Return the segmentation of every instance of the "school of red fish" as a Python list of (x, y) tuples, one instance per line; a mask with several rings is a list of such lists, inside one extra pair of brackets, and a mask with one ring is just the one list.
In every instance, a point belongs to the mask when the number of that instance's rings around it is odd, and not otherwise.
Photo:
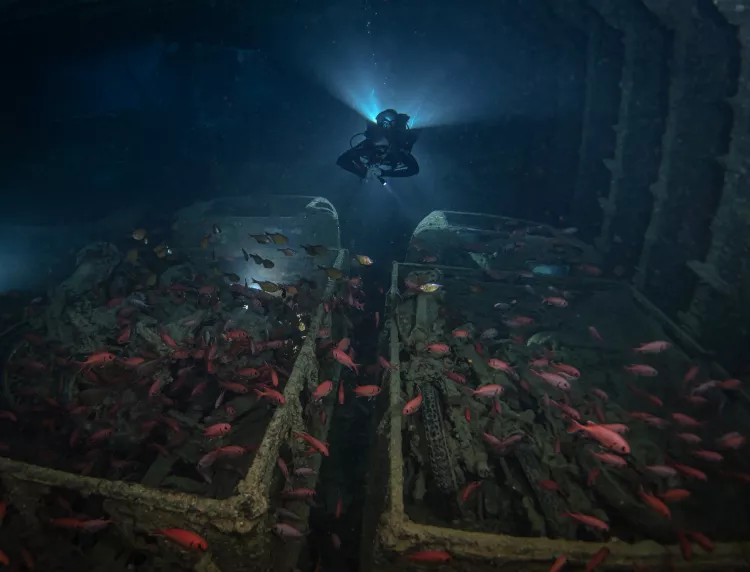
[[(158, 457), (180, 461), (182, 476), (210, 485), (220, 470), (234, 475), (235, 483), (244, 475), (259, 444), (241, 436), (237, 429), (256, 423), (267, 424), (275, 409), (287, 405), (284, 392), (297, 352), (309, 328), (309, 316), (318, 302), (311, 296), (303, 303), (298, 296), (306, 284), (284, 285), (256, 281), (258, 289), (237, 283), (239, 277), (216, 272), (158, 286), (155, 280), (136, 284), (133, 291), (107, 300), (105, 284), (92, 284), (88, 305), (111, 318), (116, 328), (102, 336), (106, 345), (85, 354), (48, 336), (42, 328), (47, 302), (35, 298), (24, 314), (37, 328), (23, 333), (4, 369), (12, 398), (0, 412), (0, 455), (97, 478), (137, 481)], [(91, 534), (111, 526), (112, 519), (76, 512), (68, 500), (60, 495), (41, 519), (51, 527)], [(337, 285), (336, 294), (324, 303), (326, 312), (364, 310), (360, 276), (346, 277), (338, 269), (319, 267)], [(301, 465), (290, 469), (281, 457), (276, 461), (287, 483), (280, 495), (282, 500), (313, 499), (315, 490), (293, 486), (294, 479), (315, 476), (315, 470)], [(331, 349), (329, 331), (322, 329), (317, 332), (320, 358), (335, 360), (356, 370), (348, 340), (342, 340)], [(278, 327), (257, 337), (239, 326), (230, 314), (235, 310), (274, 316)], [(171, 528), (151, 531), (188, 550), (208, 551), (208, 542), (193, 531)], [(300, 430), (290, 437), (309, 444), (303, 458), (312, 454), (328, 455), (327, 444)], [(272, 529), (284, 539), (304, 536), (294, 526), (280, 521)], [(283, 234), (250, 235), (260, 244), (287, 244)], [(351, 389), (357, 397), (375, 397), (381, 389), (376, 386), (362, 385)], [(329, 394), (334, 384), (327, 380), (311, 396), (313, 403)], [(367, 255), (355, 255), (350, 263), (356, 268), (374, 264)], [(155, 256), (170, 263), (173, 250), (159, 246)], [(308, 255), (317, 256), (328, 251), (324, 246), (303, 246)], [(133, 238), (147, 245), (145, 231), (134, 231)], [(294, 518), (293, 512), (279, 508), (279, 518)], [(337, 395), (342, 404), (346, 393), (341, 383)], [(340, 517), (344, 508), (340, 498), (335, 513)], [(246, 414), (265, 411), (263, 418)], [(10, 560), (0, 551), (0, 563)], [(213, 224), (214, 236), (222, 231)], [(374, 313), (377, 327), (380, 313)], [(186, 316), (175, 322), (174, 315)]]
[[(257, 402), (267, 402), (269, 416), (286, 402), (284, 391), (301, 334), (293, 328), (269, 333), (266, 339), (257, 339), (228, 320), (225, 311), (240, 304), (263, 313), (290, 303), (273, 295), (276, 285), (261, 282), (261, 291), (212, 277), (195, 276), (193, 280), (147, 289), (143, 297), (126, 296), (105, 300), (98, 284), (92, 288), (92, 304), (103, 304), (114, 315), (117, 326), (107, 345), (83, 356), (38, 331), (28, 331), (7, 366), (15, 398), (14, 405), (0, 412), (5, 434), (19, 433), (42, 435), (45, 448), (33, 454), (22, 450), (23, 439), (0, 442), (0, 451), (5, 455), (92, 476), (121, 479), (140, 464), (143, 449), (168, 458), (187, 442), (197, 442), (202, 453), (194, 466), (195, 473), (210, 484), (213, 472), (249, 457), (259, 444), (233, 440), (236, 425)], [(659, 377), (647, 356), (675, 350), (667, 340), (642, 341), (630, 348), (633, 359), (620, 366), (633, 379), (627, 386), (651, 411), (630, 411), (628, 422), (609, 420), (608, 395), (603, 388), (593, 388), (586, 397), (572, 390), (585, 373), (573, 363), (561, 363), (551, 349), (525, 363), (511, 363), (490, 354), (490, 343), (499, 335), (495, 327), (479, 332), (463, 327), (451, 331), (450, 340), (437, 339), (417, 350), (438, 359), (450, 358), (459, 344), (471, 344), (497, 377), (498, 382), (477, 386), (469, 375), (444, 367), (445, 377), (465, 389), (467, 399), (489, 400), (492, 415), (503, 415), (502, 397), (511, 385), (515, 391), (531, 392), (531, 384), (546, 384), (542, 404), (566, 421), (569, 433), (597, 445), (590, 453), (600, 466), (585, 477), (591, 486), (603, 471), (633, 470), (643, 478), (634, 491), (643, 504), (667, 521), (672, 520), (670, 506), (691, 497), (691, 482), (725, 478), (750, 484), (750, 473), (733, 468), (732, 457), (745, 449), (747, 437), (729, 427), (717, 433), (716, 427), (701, 419), (700, 408), (708, 402), (708, 391), (741, 392), (744, 384), (738, 379), (705, 379), (699, 365), (691, 366), (681, 383), (686, 410), (659, 416), (663, 400), (638, 386), (639, 377)], [(682, 444), (683, 458), (669, 457), (664, 465), (636, 466), (631, 459), (627, 433), (634, 423), (645, 424), (654, 431), (667, 431)], [(362, 279), (321, 267), (340, 287), (336, 295), (323, 303), (325, 312), (365, 310)], [(315, 503), (316, 489), (296, 485), (316, 472), (302, 462), (289, 466), (281, 456), (276, 462), (285, 484), (278, 501)], [(322, 328), (317, 334), (318, 358), (334, 360), (359, 377), (360, 371), (350, 338), (332, 340), (330, 331)], [(94, 533), (112, 524), (110, 519), (78, 514), (61, 502), (61, 510), (47, 519), (50, 526)], [(674, 524), (674, 532), (685, 560), (691, 560), (694, 543), (710, 553), (714, 544), (704, 533)], [(285, 541), (301, 538), (308, 534), (290, 522), (301, 518), (286, 506), (279, 506), (273, 531)], [(177, 528), (152, 531), (189, 550), (207, 551), (208, 542), (193, 532)], [(526, 438), (522, 433), (501, 437), (485, 431), (480, 436), (490, 451), (500, 456), (508, 454)], [(334, 397), (341, 406), (349, 392), (357, 398), (373, 400), (383, 391), (380, 383), (358, 383), (347, 390), (342, 380)], [(159, 320), (159, 310), (188, 303), (198, 310), (170, 331)], [(440, 283), (406, 279), (402, 295), (438, 295), (445, 290)], [(535, 322), (531, 316), (502, 314), (502, 326), (517, 334), (511, 342), (523, 343), (522, 330)], [(574, 303), (568, 292), (555, 290), (538, 298), (540, 304), (565, 313)], [(309, 447), (304, 455), (330, 455), (329, 445), (302, 430), (290, 436)], [(453, 558), (447, 550), (413, 552), (405, 557), (414, 562), (444, 564)], [(587, 528), (608, 532), (608, 521), (588, 513), (561, 514)], [(309, 399), (314, 405), (335, 393), (335, 382), (326, 379), (310, 392)], [(419, 393), (405, 398), (402, 415), (419, 415), (424, 397)], [(78, 394), (66, 401), (63, 377), (82, 379)], [(606, 560), (611, 550), (604, 545), (585, 566), (590, 572)], [(392, 372), (400, 367), (381, 356), (369, 371)], [(483, 481), (470, 481), (461, 493), (461, 502), (468, 503)], [(564, 495), (562, 487), (552, 480), (537, 483), (541, 488)], [(567, 557), (560, 554), (549, 570), (558, 571), (566, 567)], [(595, 324), (587, 327), (593, 342), (604, 342)], [(337, 520), (346, 508), (340, 494), (334, 505)], [(508, 313), (516, 301), (498, 302), (494, 308)], [(44, 305), (41, 301), (28, 309), (30, 314), (41, 315)], [(367, 267), (374, 261), (360, 254), (355, 261)], [(54, 385), (27, 382), (36, 379), (59, 379)], [(332, 546), (340, 548), (341, 540), (331, 532)], [(381, 327), (379, 312), (374, 312), (374, 327)], [(152, 339), (142, 334), (144, 329), (154, 333)], [(9, 560), (0, 550), (0, 564)], [(593, 266), (586, 273), (600, 275)], [(552, 446), (560, 453), (559, 439)], [(465, 420), (472, 421), (468, 407)]]
[[(422, 350), (438, 358), (452, 358), (461, 344), (472, 344), (488, 368), (504, 375), (501, 381), (474, 387), (470, 375), (453, 370), (446, 364), (444, 371), (445, 377), (464, 388), (468, 397), (492, 402), (490, 415), (502, 415), (503, 405), (499, 398), (509, 389), (529, 394), (536, 379), (537, 395), (542, 392), (542, 406), (555, 411), (568, 425), (568, 434), (585, 439), (597, 447), (588, 450), (599, 466), (586, 475), (587, 486), (592, 486), (603, 471), (632, 471), (641, 478), (632, 493), (650, 510), (670, 523), (683, 557), (687, 562), (692, 559), (694, 543), (707, 552), (713, 551), (713, 542), (701, 530), (689, 529), (681, 522), (673, 522), (670, 506), (690, 498), (693, 483), (710, 479), (729, 479), (735, 482), (750, 484), (750, 471), (743, 469), (747, 442), (746, 435), (701, 418), (709, 402), (708, 391), (722, 391), (727, 398), (744, 390), (740, 379), (707, 379), (700, 365), (691, 365), (682, 378), (680, 398), (685, 410), (659, 415), (664, 406), (661, 398), (639, 387), (639, 378), (661, 376), (658, 370), (649, 363), (648, 356), (676, 350), (665, 340), (644, 341), (622, 350), (625, 355), (630, 352), (630, 358), (619, 366), (631, 378), (626, 387), (647, 406), (641, 411), (628, 411), (626, 420), (610, 420), (609, 396), (603, 388), (594, 387), (585, 392), (575, 391), (575, 384), (587, 373), (578, 369), (574, 363), (561, 363), (553, 350), (547, 350), (525, 363), (509, 363), (490, 354), (498, 346), (486, 344), (499, 335), (494, 327), (479, 333), (463, 326), (452, 331), (448, 343), (439, 340), (426, 344)], [(654, 431), (668, 432), (670, 439), (681, 444), (665, 455), (666, 462), (660, 465), (638, 466), (630, 455), (631, 450), (627, 435), (633, 424), (644, 424)], [(481, 436), (489, 450), (500, 456), (506, 455), (527, 436), (518, 433), (502, 438), (485, 431)], [(504, 314), (503, 323), (511, 333), (518, 332), (509, 342), (524, 345), (523, 329), (534, 325), (534, 317)], [(559, 515), (588, 528), (606, 533), (610, 529), (607, 520), (594, 515), (571, 512)], [(569, 311), (576, 296), (550, 287), (553, 295), (540, 297), (540, 304)], [(412, 276), (405, 281), (406, 291), (416, 293), (444, 292), (444, 286)], [(414, 554), (416, 560), (438, 563), (450, 561), (451, 555), (443, 550)], [(416, 415), (422, 405), (422, 393), (406, 399), (402, 415)], [(611, 548), (604, 546), (587, 562), (586, 571), (592, 571), (607, 559)], [(537, 483), (540, 488), (566, 496), (566, 491), (554, 479)], [(473, 492), (482, 487), (482, 481), (472, 481), (461, 492), (461, 502), (469, 502)], [(586, 327), (593, 344), (605, 342), (595, 324)], [(566, 566), (567, 557), (561, 554), (551, 566), (550, 571), (560, 571)], [(504, 312), (512, 311), (517, 300), (496, 304), (495, 308)], [(560, 438), (553, 445), (555, 454), (560, 454)], [(468, 424), (471, 420), (471, 412), (467, 406), (464, 413)], [(494, 280), (504, 279), (508, 273), (490, 277)], [(526, 286), (529, 295), (537, 295), (532, 287)], [(598, 269), (592, 268), (588, 274), (599, 275)], [(634, 562), (634, 570), (647, 570)], [(481, 290), (481, 285), (473, 285), (472, 292)], [(537, 391), (540, 383), (548, 389)], [(523, 270), (518, 276), (530, 277)]]

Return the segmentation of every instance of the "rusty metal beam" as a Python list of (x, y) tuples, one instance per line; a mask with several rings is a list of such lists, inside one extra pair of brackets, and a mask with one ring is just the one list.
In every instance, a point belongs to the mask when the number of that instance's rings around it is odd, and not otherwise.
[(605, 256), (607, 269), (612, 270), (618, 267), (622, 274), (629, 275), (638, 261), (652, 206), (652, 197), (648, 187), (656, 180), (660, 158), (660, 145), (664, 127), (666, 96), (665, 80), (668, 45), (667, 33), (659, 24), (657, 19), (637, 0), (587, 0), (609, 25), (622, 33), (624, 52), (624, 62), (622, 70), (619, 121), (615, 128), (617, 135), (614, 158), (605, 161), (605, 166), (611, 171), (612, 177), (608, 197), (600, 201), (603, 213), (602, 230), (595, 243)]
[(600, 232), (601, 212), (598, 200), (610, 186), (611, 176), (604, 165), (604, 160), (613, 155), (615, 144), (615, 133), (613, 129), (618, 119), (622, 60), (621, 33), (606, 24), (598, 14), (589, 8), (576, 11), (571, 9), (571, 4), (577, 4), (576, 0), (560, 0), (557, 4), (558, 10), (569, 15), (577, 14), (576, 18), (582, 18), (588, 34), (586, 65), (586, 88), (580, 146), (578, 153), (578, 169), (571, 207), (572, 220), (579, 229), (580, 235), (590, 241)]
[(718, 200), (721, 171), (716, 159), (726, 151), (726, 135), (731, 124), (731, 114), (725, 100), (734, 86), (732, 68), (733, 54), (737, 49), (722, 18), (703, 17), (698, 9), (700, 0), (643, 0), (673, 31), (669, 110), (662, 146), (662, 159), (658, 180), (652, 187), (654, 206), (639, 265), (635, 277), (635, 285), (644, 292), (663, 310), (672, 315), (689, 304), (696, 277), (687, 265), (690, 260), (704, 260), (709, 239), (709, 221)]
[(688, 311), (679, 315), (681, 322), (701, 340), (715, 340), (710, 345), (716, 347), (720, 359), (730, 363), (745, 359), (747, 345), (750, 340), (747, 324), (750, 317), (750, 307), (747, 303), (750, 292), (750, 259), (747, 254), (750, 247), (750, 158), (750, 108), (747, 104), (750, 99), (750, 3), (746, 0), (714, 0), (714, 4), (729, 23), (737, 27), (741, 51), (741, 57), (737, 93), (729, 101), (734, 114), (729, 151), (722, 160), (725, 170), (721, 200), (711, 225), (712, 239), (705, 261), (696, 260), (689, 263), (701, 281), (697, 287)]

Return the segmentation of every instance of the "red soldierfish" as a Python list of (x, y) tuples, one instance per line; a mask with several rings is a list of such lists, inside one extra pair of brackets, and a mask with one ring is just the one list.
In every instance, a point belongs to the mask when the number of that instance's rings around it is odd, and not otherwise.
[(310, 435), (306, 433), (302, 432), (293, 432), (294, 436), (301, 439), (305, 441), (310, 445), (316, 450), (325, 456), (329, 456), (329, 453), (327, 445)]
[(335, 360), (348, 368), (358, 374), (358, 365), (360, 364), (355, 364), (351, 358), (343, 351), (336, 348), (332, 350), (332, 354)]
[(305, 477), (314, 476), (318, 473), (315, 469), (308, 467), (299, 467), (294, 470), (294, 476)]
[(682, 380), (682, 384), (687, 384), (691, 382), (696, 378), (699, 371), (699, 366), (695, 365), (692, 365), (685, 374)]
[(379, 386), (373, 385), (355, 386), (354, 392), (357, 397), (362, 397), (373, 398), (377, 396), (382, 390)]
[(579, 431), (583, 431), (596, 440), (606, 448), (621, 454), (625, 454), (630, 453), (630, 448), (626, 440), (620, 435), (608, 429), (598, 425), (592, 424), (584, 426), (572, 419), (572, 425), (568, 432), (573, 433)]
[(659, 353), (664, 351), (672, 345), (666, 341), (652, 341), (654, 342), (645, 343), (638, 347), (633, 349), (633, 351), (643, 353)]
[(518, 316), (504, 321), (504, 324), (509, 327), (517, 327), (524, 326), (532, 324), (534, 320), (532, 318), (523, 316)]
[(722, 461), (724, 457), (719, 453), (714, 451), (702, 450), (693, 450), (688, 453), (694, 456), (706, 461), (713, 462), (718, 462)]
[(90, 532), (96, 532), (102, 530), (107, 527), (110, 523), (114, 522), (113, 520), (97, 519), (91, 519), (83, 521), (82, 527), (85, 531)]
[(469, 497), (473, 491), (477, 488), (481, 486), (482, 482), (480, 481), (477, 481), (469, 483), (462, 492), (461, 496), (462, 502), (466, 502)]
[(161, 379), (156, 379), (153, 384), (152, 382), (150, 389), (149, 387), (148, 394), (149, 398), (154, 397), (161, 394)]
[(688, 532), (687, 535), (693, 539), (697, 543), (707, 552), (713, 552), (714, 546), (711, 540), (703, 534), (699, 532)]
[(244, 394), (248, 392), (248, 388), (241, 383), (233, 382), (219, 382), (220, 387), (227, 391), (240, 394)]
[(341, 515), (344, 514), (344, 499), (341, 498), (341, 493), (339, 493), (339, 498), (336, 502), (336, 512), (335, 510), (334, 515), (337, 519), (341, 518)]
[(424, 551), (407, 555), (406, 559), (417, 562), (432, 563), (445, 563), (451, 561), (451, 556), (449, 553), (441, 551)]
[(606, 392), (601, 390), (601, 389), (594, 388), (590, 391), (600, 399), (605, 402), (609, 401), (609, 396)]
[(279, 380), (278, 375), (275, 368), (274, 367), (269, 365), (270, 371), (271, 380), (273, 387), (278, 387), (279, 383)]
[(720, 437), (716, 440), (717, 447), (724, 449), (738, 449), (742, 447), (746, 442), (746, 438), (740, 434), (736, 432), (732, 432), (724, 435)]
[(692, 394), (695, 395), (701, 394), (720, 385), (720, 382), (716, 380), (710, 380), (703, 383), (692, 389)]
[(639, 490), (639, 495), (646, 505), (666, 518), (671, 520), (671, 513), (669, 509), (664, 502), (659, 499), (653, 495), (645, 492), (642, 487)]
[(394, 365), (389, 362), (384, 358), (382, 356), (378, 356), (378, 361), (381, 367), (386, 370), (393, 371), (398, 369), (398, 365)]
[(530, 370), (533, 374), (540, 378), (553, 387), (554, 387), (563, 391), (569, 391), (571, 387), (570, 383), (564, 378), (558, 374), (546, 372), (539, 372), (535, 370)]
[(402, 415), (410, 415), (414, 413), (420, 409), (422, 402), (422, 394), (420, 393), (419, 395), (409, 401), (404, 407), (402, 411)]
[(471, 390), (472, 395), (482, 397), (492, 397), (501, 396), (504, 392), (504, 387), (500, 385), (494, 384), (486, 385), (476, 390)]
[(227, 423), (218, 423), (208, 427), (204, 429), (203, 434), (208, 437), (216, 437), (224, 435), (228, 433), (231, 429), (231, 425)]
[(543, 481), (538, 481), (537, 483), (539, 487), (543, 489), (551, 492), (555, 492), (560, 491), (559, 485), (555, 481), (549, 480), (545, 480)]
[(563, 517), (568, 516), (572, 518), (580, 523), (595, 529), (606, 531), (609, 530), (608, 524), (598, 518), (591, 516), (579, 513), (563, 513), (559, 516)]
[(103, 429), (96, 432), (89, 437), (89, 442), (96, 442), (101, 441), (107, 438), (113, 434), (114, 430), (110, 428), (108, 429)]
[(595, 483), (597, 478), (600, 474), (601, 473), (601, 469), (597, 468), (590, 471), (587, 477), (587, 486), (592, 487)]
[(191, 392), (190, 397), (194, 397), (201, 394), (205, 389), (207, 387), (208, 383), (207, 381), (203, 381), (201, 382), (195, 386)]
[(597, 567), (608, 557), (610, 553), (610, 549), (606, 546), (599, 549), (592, 557), (589, 561), (586, 566), (585, 572), (592, 572)]
[(706, 474), (699, 470), (692, 467), (672, 462), (671, 464), (682, 474), (688, 477), (693, 478), (704, 481), (708, 481)]
[(333, 382), (329, 380), (324, 382), (317, 386), (317, 388), (313, 391), (312, 396), (315, 400), (319, 400), (328, 395), (332, 391), (333, 387)]
[(700, 422), (693, 418), (687, 415), (680, 413), (673, 413), (671, 416), (677, 423), (684, 426), (693, 427), (699, 427), (705, 425), (705, 422)]
[(708, 399), (702, 396), (698, 395), (682, 395), (680, 398), (692, 404), (692, 405), (701, 406), (705, 405), (709, 403)]
[(517, 379), (518, 375), (514, 370), (512, 366), (505, 362), (501, 360), (492, 358), (488, 361), (488, 365), (490, 368), (502, 371), (509, 375), (511, 377)]
[(601, 269), (596, 266), (589, 264), (580, 264), (577, 268), (583, 272), (593, 276), (601, 276), (603, 272)]
[(588, 329), (589, 332), (592, 337), (593, 338), (598, 341), (603, 341), (601, 336), (598, 331), (594, 326), (589, 326)]
[(489, 433), (485, 432), (483, 435), (484, 440), (494, 448), (499, 450), (503, 448), (502, 441), (493, 435)]
[(651, 377), (658, 375), (658, 371), (651, 366), (643, 364), (633, 364), (622, 367), (624, 370), (637, 375)]
[(663, 419), (648, 413), (644, 412), (630, 412), (629, 415), (634, 418), (642, 421), (650, 425), (658, 428), (663, 429), (669, 426), (669, 422)]
[(691, 496), (690, 490), (682, 489), (671, 489), (660, 495), (662, 499), (668, 502), (678, 502), (687, 498)]
[(678, 475), (678, 471), (675, 468), (663, 465), (653, 465), (651, 466), (646, 466), (643, 470), (651, 474), (661, 477), (668, 478), (675, 477)]
[(277, 465), (281, 471), (284, 477), (286, 482), (290, 482), (290, 478), (289, 471), (288, 467), (285, 461), (280, 457), (278, 457), (277, 460)]
[(446, 344), (438, 343), (427, 345), (425, 349), (430, 352), (438, 355), (445, 354), (450, 352), (450, 348)]
[(676, 436), (686, 443), (693, 444), (697, 444), (702, 442), (702, 438), (699, 436), (692, 433), (677, 433)]
[(490, 445), (501, 454), (505, 452), (508, 448), (524, 439), (526, 435), (518, 433), (510, 436), (502, 440), (497, 439), (492, 435), (484, 432), (483, 436)]
[(742, 384), (741, 380), (737, 379), (728, 379), (718, 383), (719, 387), (725, 390), (737, 390), (742, 388)]
[(250, 336), (248, 332), (240, 329), (241, 330), (230, 330), (225, 332), (220, 336), (226, 341), (242, 341), (247, 340)]
[(180, 349), (177, 343), (173, 340), (174, 339), (165, 332), (167, 331), (163, 331), (160, 333), (160, 337), (163, 343), (172, 349), (176, 350)]
[(244, 368), (236, 371), (236, 374), (241, 377), (254, 378), (260, 376), (260, 372), (257, 368), (247, 367), (249, 368)]
[(213, 464), (216, 459), (218, 455), (216, 451), (211, 451), (200, 458), (198, 462), (198, 469), (205, 469), (209, 467)]
[(193, 550), (204, 551), (208, 549), (208, 543), (201, 537), (196, 534), (186, 530), (180, 529), (163, 529), (152, 532), (154, 533), (151, 534), (164, 536), (176, 542), (187, 549)]
[(549, 403), (557, 407), (567, 415), (573, 419), (577, 421), (581, 421), (581, 416), (579, 412), (573, 408), (565, 404), (557, 402), (549, 398)]
[(304, 537), (306, 533), (303, 533), (292, 525), (284, 523), (275, 523), (272, 528), (274, 533), (278, 536), (283, 539), (296, 539)]
[(286, 402), (284, 396), (276, 390), (270, 388), (266, 388), (262, 390), (255, 389), (255, 393), (260, 397), (264, 397), (269, 398), (273, 402), (279, 405), (285, 405)]
[(676, 532), (678, 539), (679, 544), (683, 559), (688, 562), (691, 561), (692, 555), (692, 546), (690, 542), (684, 533), (678, 530)]
[(623, 468), (627, 466), (627, 461), (621, 457), (617, 455), (610, 453), (599, 453), (591, 450), (592, 457), (593, 456), (604, 463), (613, 466)]
[(458, 373), (448, 370), (444, 370), (444, 375), (453, 381), (460, 384), (466, 384), (466, 377)]
[(83, 361), (82, 367), (88, 366), (103, 365), (111, 362), (115, 360), (116, 356), (114, 354), (107, 352), (100, 352), (92, 354), (87, 359), (84, 363)]
[(562, 374), (568, 376), (572, 378), (579, 378), (581, 374), (579, 370), (576, 368), (567, 364), (561, 363), (552, 363), (552, 367)]
[(131, 330), (132, 332), (131, 326), (127, 325), (121, 330), (117, 340), (117, 344), (123, 344), (129, 341), (131, 334)]
[(567, 557), (564, 555), (560, 555), (554, 562), (552, 566), (548, 572), (559, 572), (565, 566), (567, 562)]
[(568, 301), (563, 298), (559, 297), (547, 297), (542, 299), (542, 303), (549, 305), (563, 308), (568, 306)]

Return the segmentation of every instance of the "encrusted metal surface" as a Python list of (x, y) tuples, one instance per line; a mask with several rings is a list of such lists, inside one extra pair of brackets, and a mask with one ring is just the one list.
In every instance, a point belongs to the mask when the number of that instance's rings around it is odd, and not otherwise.
[(422, 410), (425, 435), (428, 444), (430, 465), (432, 475), (441, 491), (447, 494), (454, 494), (458, 488), (452, 466), (452, 460), (443, 431), (444, 425), (441, 411), (439, 393), (432, 384), (428, 383), (422, 386), (423, 404)]
[[(404, 557), (411, 552), (427, 550), (448, 551), (452, 557), (449, 568), (456, 571), (487, 572), (499, 569), (514, 571), (546, 571), (559, 554), (567, 554), (569, 565), (582, 566), (604, 545), (611, 551), (602, 570), (629, 570), (633, 563), (654, 569), (676, 564), (679, 570), (710, 571), (747, 569), (750, 562), (750, 542), (716, 543), (713, 553), (694, 552), (690, 562), (682, 560), (677, 544), (659, 544), (653, 541), (630, 543), (614, 539), (605, 543), (573, 540), (511, 536), (504, 534), (492, 534), (414, 523), (407, 515), (404, 504), (403, 409), (402, 371), (395, 370), (387, 387), (388, 405), (377, 425), (387, 435), (379, 434), (375, 446), (379, 449), (373, 457), (378, 463), (371, 472), (372, 477), (387, 471), (386, 492), (379, 486), (371, 488), (371, 494), (378, 497), (377, 502), (367, 502), (377, 512), (365, 512), (365, 530), (371, 533), (364, 538), (362, 565), (365, 572), (377, 571), (390, 572), (419, 569)], [(516, 451), (527, 481), (542, 479), (545, 467), (527, 462), (521, 452)], [(401, 348), (396, 320), (390, 319), (391, 360), (397, 362)], [(392, 295), (396, 300), (395, 287), (400, 266), (405, 266), (400, 275), (406, 275), (415, 265), (398, 265), (394, 266)], [(547, 499), (539, 502), (549, 503), (548, 511), (558, 510), (553, 501)], [(420, 415), (432, 415), (423, 410)]]
[[(288, 438), (291, 430), (305, 430), (300, 396), (312, 376), (317, 380), (318, 364), (315, 354), (316, 335), (326, 314), (321, 303), (313, 317), (308, 335), (299, 352), (284, 391), (286, 405), (276, 409), (248, 473), (238, 486), (236, 495), (226, 500), (206, 499), (194, 495), (148, 488), (139, 484), (88, 477), (32, 465), (0, 457), (0, 477), (6, 492), (6, 501), (18, 507), (31, 529), (37, 528), (35, 512), (41, 501), (41, 497), (54, 487), (84, 496), (94, 495), (103, 496), (106, 510), (124, 531), (146, 533), (163, 528), (186, 528), (204, 536), (210, 547), (206, 559), (212, 560), (222, 572), (245, 571), (249, 561), (253, 561), (253, 569), (264, 570), (269, 568), (272, 554), (272, 538), (269, 518), (271, 490), (274, 483), (274, 470), (281, 446)], [(348, 251), (340, 250), (334, 266), (340, 269), (348, 257)], [(324, 295), (329, 298), (336, 283), (330, 281)]]

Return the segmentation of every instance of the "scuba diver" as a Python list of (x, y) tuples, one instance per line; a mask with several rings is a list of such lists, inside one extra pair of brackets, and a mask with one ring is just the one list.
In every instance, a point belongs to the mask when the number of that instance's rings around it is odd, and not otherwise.
[(411, 151), (417, 139), (416, 133), (408, 128), (409, 115), (401, 114), (392, 109), (387, 109), (377, 114), (375, 123), (368, 122), (365, 133), (355, 134), (350, 140), (361, 134), (366, 138), (342, 154), (336, 163), (345, 170), (359, 176), (362, 181), (370, 176), (378, 179), (382, 185), (386, 185), (385, 177), (409, 177), (418, 174), (419, 166)]

